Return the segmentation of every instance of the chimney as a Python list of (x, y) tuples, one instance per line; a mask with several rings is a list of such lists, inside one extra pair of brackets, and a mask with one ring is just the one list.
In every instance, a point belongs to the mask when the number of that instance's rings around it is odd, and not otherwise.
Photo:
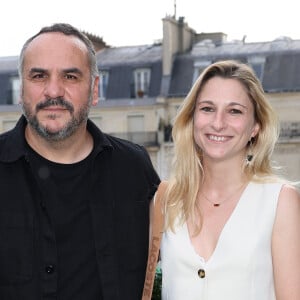
[(180, 17), (177, 21), (175, 16), (166, 16), (163, 20), (163, 26), (162, 61), (162, 69), (163, 78), (161, 92), (162, 95), (166, 95), (168, 90), (170, 78), (172, 70), (174, 54), (183, 53), (191, 49), (193, 44), (194, 39), (196, 32), (192, 29), (188, 27), (187, 23), (184, 22), (184, 17)]
[(195, 34), (196, 34), (194, 30), (188, 27), (187, 23), (184, 22), (184, 17), (181, 17), (177, 20), (173, 17), (168, 16), (163, 19), (163, 75), (170, 75), (173, 61), (174, 54), (183, 53), (191, 49), (192, 47)]

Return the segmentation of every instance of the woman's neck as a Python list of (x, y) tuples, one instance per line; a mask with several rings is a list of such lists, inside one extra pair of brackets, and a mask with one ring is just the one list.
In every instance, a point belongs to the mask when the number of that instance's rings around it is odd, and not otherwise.
[(230, 187), (236, 187), (244, 184), (249, 181), (247, 176), (243, 169), (242, 163), (238, 161), (227, 161), (229, 162), (209, 163), (204, 163), (203, 166), (204, 173), (203, 188), (208, 189), (212, 188), (217, 189), (224, 190), (227, 186), (230, 190)]

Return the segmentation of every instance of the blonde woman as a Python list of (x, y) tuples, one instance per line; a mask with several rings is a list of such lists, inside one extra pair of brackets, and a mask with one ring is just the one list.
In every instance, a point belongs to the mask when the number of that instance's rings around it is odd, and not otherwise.
[(165, 230), (161, 242), (162, 292), (162, 300), (218, 300), (222, 299), (231, 300), (300, 300), (300, 197), (297, 189), (277, 175), (271, 163), (271, 155), (278, 137), (278, 120), (265, 96), (261, 85), (251, 68), (244, 64), (234, 61), (219, 61), (207, 67), (198, 79), (184, 101), (174, 122), (173, 135), (175, 150), (173, 169), (164, 199), (165, 207)]

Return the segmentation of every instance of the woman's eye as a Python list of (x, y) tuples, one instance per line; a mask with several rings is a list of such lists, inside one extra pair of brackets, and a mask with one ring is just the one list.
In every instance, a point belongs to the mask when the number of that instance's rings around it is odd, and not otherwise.
[(200, 110), (206, 112), (212, 112), (213, 110), (213, 108), (211, 107), (206, 107), (208, 106), (204, 107), (201, 107)]
[(231, 109), (230, 112), (232, 114), (242, 114), (242, 111), (238, 109)]

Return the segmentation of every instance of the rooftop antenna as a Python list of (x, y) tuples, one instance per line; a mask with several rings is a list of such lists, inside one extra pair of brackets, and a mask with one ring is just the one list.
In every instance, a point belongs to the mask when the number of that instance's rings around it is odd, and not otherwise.
[(174, 0), (174, 19), (176, 19), (176, 0)]

